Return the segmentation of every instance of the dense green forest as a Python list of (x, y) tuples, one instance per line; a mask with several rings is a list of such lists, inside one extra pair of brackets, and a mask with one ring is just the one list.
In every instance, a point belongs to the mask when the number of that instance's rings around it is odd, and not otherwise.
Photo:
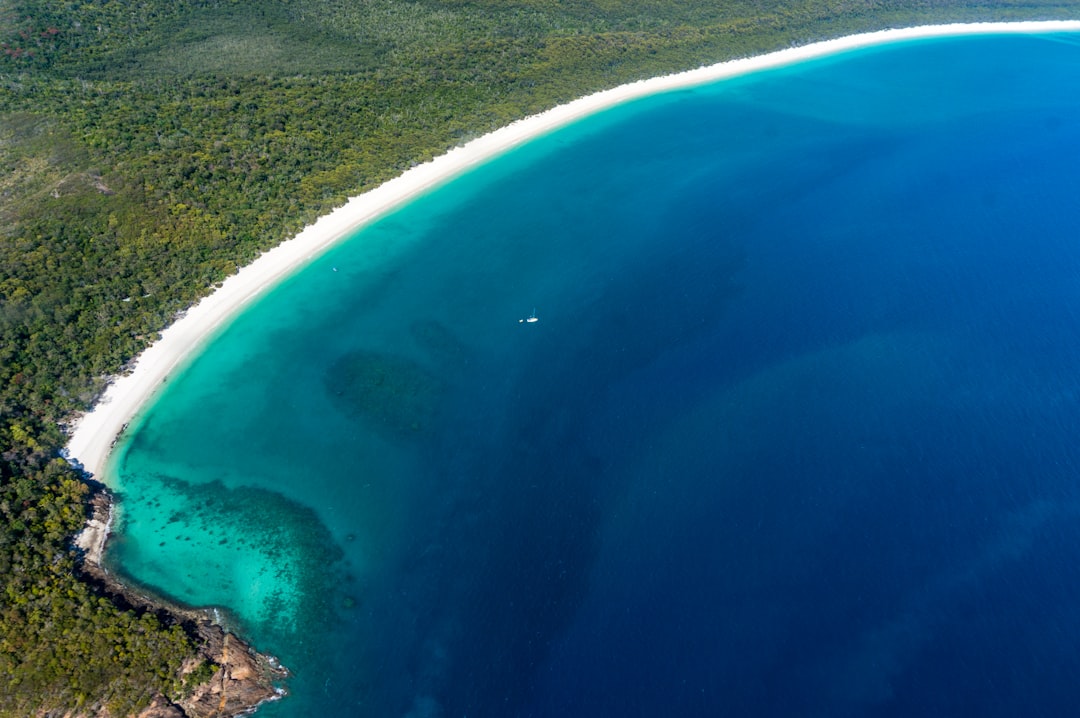
[(79, 577), (70, 539), (86, 519), (88, 488), (83, 476), (60, 458), (64, 421), (90, 405), (109, 375), (119, 372), (178, 313), (230, 273), (317, 216), (421, 161), (516, 118), (625, 81), (858, 31), (953, 20), (1052, 19), (1080, 16), (1080, 3), (999, 0), (311, 0), (5, 0), (0, 12), (0, 716), (23, 716), (66, 708), (129, 715), (159, 693), (174, 697), (184, 690), (177, 677), (181, 663), (195, 653), (194, 639), (172, 620), (124, 608)]

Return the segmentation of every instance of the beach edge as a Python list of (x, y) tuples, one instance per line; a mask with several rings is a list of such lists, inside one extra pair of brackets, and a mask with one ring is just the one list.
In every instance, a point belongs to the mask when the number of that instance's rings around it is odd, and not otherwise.
[(72, 422), (65, 451), (68, 460), (92, 476), (102, 477), (115, 444), (130, 422), (149, 404), (164, 382), (245, 307), (338, 242), (429, 191), (518, 146), (604, 110), (651, 95), (698, 86), (854, 50), (909, 40), (975, 35), (1080, 32), (1080, 19), (937, 24), (859, 33), (629, 83), (589, 95), (514, 122), (449, 151), (345, 203), (228, 277), (220, 286), (182, 314), (162, 332), (160, 338), (138, 356), (130, 372), (113, 378), (93, 408)]

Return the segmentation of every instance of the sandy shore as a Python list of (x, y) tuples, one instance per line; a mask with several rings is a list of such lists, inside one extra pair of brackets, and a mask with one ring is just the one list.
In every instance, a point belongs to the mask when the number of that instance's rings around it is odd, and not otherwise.
[(698, 85), (852, 49), (909, 39), (970, 34), (1080, 31), (1080, 21), (1049, 21), (1043, 22), (987, 23), (937, 25), (860, 34), (636, 82), (593, 94), (515, 123), (472, 141), (353, 199), (228, 278), (220, 288), (202, 300), (163, 332), (161, 338), (139, 357), (132, 372), (114, 380), (93, 410), (76, 421), (67, 447), (70, 458), (80, 461), (86, 470), (100, 476), (115, 439), (171, 373), (219, 328), (256, 297), (299, 268), (329, 246), (377, 218), (434, 187), (511, 148), (598, 111), (651, 94)]

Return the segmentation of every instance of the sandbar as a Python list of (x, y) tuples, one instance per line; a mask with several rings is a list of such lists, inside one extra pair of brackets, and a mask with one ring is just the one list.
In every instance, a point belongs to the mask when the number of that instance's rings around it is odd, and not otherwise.
[(363, 194), (349, 199), (346, 204), (321, 218), (225, 280), (219, 287), (189, 309), (161, 333), (160, 338), (140, 355), (129, 373), (114, 378), (93, 408), (74, 422), (66, 449), (68, 459), (79, 463), (88, 472), (100, 478), (117, 437), (176, 369), (249, 303), (338, 241), (403, 204), (514, 147), (597, 112), (645, 96), (705, 84), (766, 69), (776, 68), (831, 54), (910, 39), (980, 34), (1080, 31), (1080, 21), (1029, 21), (1025, 22), (945, 24), (885, 30), (842, 37), (630, 83), (590, 95), (515, 122), (458, 147)]

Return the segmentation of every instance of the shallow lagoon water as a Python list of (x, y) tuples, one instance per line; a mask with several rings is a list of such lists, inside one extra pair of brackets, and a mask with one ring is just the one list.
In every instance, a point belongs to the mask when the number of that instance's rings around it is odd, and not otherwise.
[(331, 251), (243, 314), (169, 386), (131, 431), (112, 465), (124, 515), (106, 558), (129, 578), (188, 603), (220, 607), (233, 625), (295, 670), (291, 698), (259, 711), (264, 716), (482, 716), (1064, 714), (1079, 697), (1080, 543), (1077, 434), (1080, 424), (1079, 226), (1080, 48), (1075, 35), (927, 40), (873, 48), (635, 102), (530, 143), (393, 214)]

